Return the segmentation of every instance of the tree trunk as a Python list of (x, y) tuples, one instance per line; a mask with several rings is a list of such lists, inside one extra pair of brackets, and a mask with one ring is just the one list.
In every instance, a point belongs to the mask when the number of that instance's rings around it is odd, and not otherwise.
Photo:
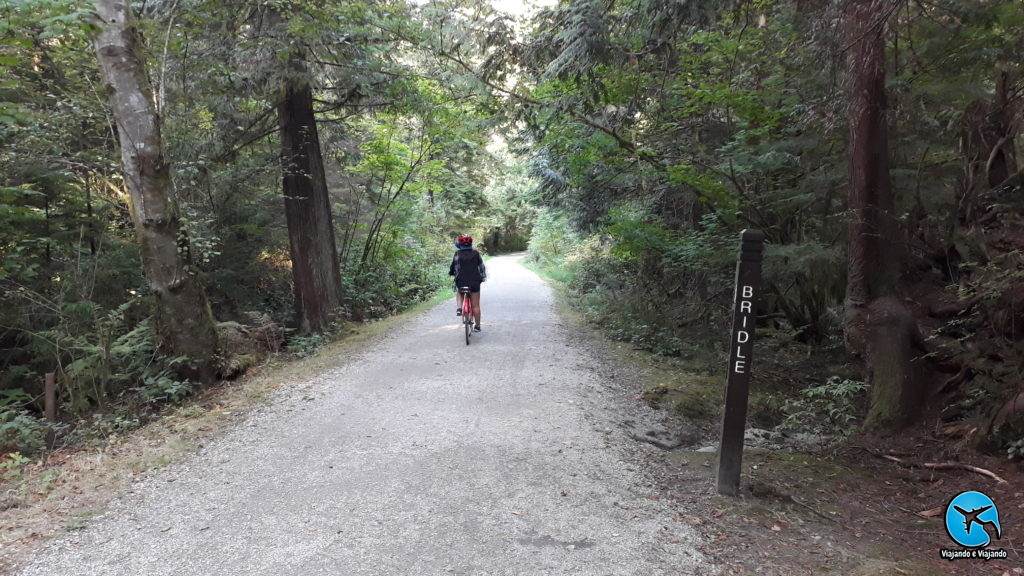
[(1002, 70), (996, 78), (994, 101), (979, 99), (971, 102), (965, 110), (962, 120), (962, 131), (959, 144), (965, 161), (965, 181), (958, 199), (958, 217), (960, 224), (968, 226), (976, 222), (980, 197), (990, 190), (1013, 182), (1011, 178), (1018, 174), (1015, 143), (1018, 132), (1015, 105), (1010, 97), (1009, 73)]
[(155, 325), (163, 346), (171, 354), (188, 356), (191, 366), (186, 371), (188, 376), (202, 380), (211, 379), (215, 372), (217, 341), (214, 321), (203, 287), (189, 261), (189, 244), (186, 232), (181, 227), (177, 206), (171, 197), (170, 171), (164, 153), (160, 123), (142, 55), (141, 35), (134, 24), (129, 5), (122, 0), (97, 0), (95, 6), (97, 11), (99, 31), (95, 39), (96, 51), (109, 91), (109, 98), (119, 134), (123, 175), (131, 200), (131, 213), (137, 234), (145, 277), (154, 296)]
[(993, 150), (986, 161), (986, 169), (989, 186), (994, 188), (1002, 184), (1011, 176), (1017, 172), (1015, 141), (1018, 131), (1016, 120), (1016, 105), (1009, 96), (1012, 85), (1009, 79), (1009, 73), (1004, 70), (997, 76), (993, 115), (995, 116), (996, 132), (998, 138), (992, 146)]
[(341, 304), (341, 282), (330, 203), (314, 112), (312, 92), (308, 72), (302, 60), (294, 54), (289, 59), (289, 78), (286, 82), (278, 109), (281, 138), (281, 157), (283, 172), (283, 188), (292, 264), (297, 325), (302, 333), (321, 331), (329, 325), (331, 315)]
[(851, 213), (847, 289), (845, 305), (845, 329), (847, 342), (852, 351), (866, 358), (868, 382), (872, 385), (872, 401), (866, 425), (877, 430), (891, 431), (910, 423), (917, 417), (921, 406), (923, 380), (915, 363), (916, 325), (898, 300), (886, 297), (894, 294), (903, 253), (897, 223), (892, 216), (894, 201), (890, 182), (886, 120), (884, 17), (887, 3), (883, 0), (848, 0), (845, 13), (846, 41), (850, 47), (847, 60), (849, 143), (849, 208)]
[(882, 297), (873, 301), (868, 310), (867, 355), (871, 386), (871, 401), (865, 424), (866, 429), (886, 432), (898, 430), (915, 423), (927, 398), (924, 383), (927, 378), (923, 344), (917, 325), (908, 311), (896, 298)]
[[(871, 300), (890, 291), (894, 283), (894, 259), (887, 239), (893, 239), (891, 215), (893, 203), (889, 171), (886, 118), (884, 26), (878, 26), (877, 19), (882, 17), (882, 2), (878, 0), (849, 0), (846, 14), (847, 38), (853, 43), (848, 53), (849, 121), (849, 207), (851, 214), (849, 256), (846, 302), (847, 321), (852, 311), (856, 317), (864, 315)], [(860, 328), (847, 332), (854, 351), (863, 352), (867, 343)]]

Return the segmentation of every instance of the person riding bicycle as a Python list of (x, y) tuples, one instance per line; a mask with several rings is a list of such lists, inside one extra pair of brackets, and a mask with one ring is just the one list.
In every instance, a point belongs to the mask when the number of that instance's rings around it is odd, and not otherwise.
[(458, 301), (457, 316), (462, 314), (463, 296), (457, 289), (468, 286), (470, 290), (470, 301), (473, 307), (475, 324), (474, 331), (481, 332), (480, 287), (482, 282), (486, 281), (486, 269), (480, 253), (473, 248), (473, 238), (468, 235), (460, 235), (455, 242), (457, 250), (454, 255), (449, 270), (449, 275), (455, 277), (455, 286)]

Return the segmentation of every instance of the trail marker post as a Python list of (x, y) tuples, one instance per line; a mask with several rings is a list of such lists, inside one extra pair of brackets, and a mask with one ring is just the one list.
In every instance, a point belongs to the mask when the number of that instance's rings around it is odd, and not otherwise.
[(748, 402), (754, 330), (756, 321), (756, 301), (760, 288), (762, 254), (765, 235), (762, 231), (745, 229), (740, 234), (741, 244), (736, 273), (733, 316), (723, 418), (718, 466), (718, 493), (732, 496), (738, 495), (745, 433), (745, 424)]
[(56, 422), (56, 392), (55, 373), (50, 372), (44, 374), (44, 416), (47, 421), (51, 423)]
[[(55, 373), (50, 372), (44, 374), (44, 417), (49, 424), (55, 424), (57, 420), (56, 389)], [(46, 435), (46, 445), (51, 448), (54, 446), (56, 437), (55, 427), (50, 426)]]

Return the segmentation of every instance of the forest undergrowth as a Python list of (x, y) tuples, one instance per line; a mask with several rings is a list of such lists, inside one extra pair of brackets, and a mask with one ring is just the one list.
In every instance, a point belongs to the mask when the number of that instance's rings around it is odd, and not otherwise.
[[(1024, 471), (1012, 449), (979, 446), (964, 421), (948, 419), (951, 404), (967, 415), (972, 404), (945, 403), (936, 398), (920, 424), (904, 431), (898, 438), (880, 436), (862, 427), (870, 400), (869, 386), (861, 380), (863, 367), (836, 336), (829, 345), (806, 343), (792, 327), (762, 314), (755, 341), (748, 425), (740, 498), (707, 497), (715, 482), (716, 454), (726, 376), (728, 327), (725, 322), (728, 299), (722, 300), (715, 328), (676, 326), (663, 320), (685, 314), (661, 309), (643, 313), (641, 292), (611, 298), (576, 276), (579, 270), (599, 263), (578, 264), (585, 254), (594, 257), (594, 246), (565, 250), (566, 260), (546, 258), (535, 244), (527, 265), (548, 280), (577, 316), (607, 339), (626, 346), (622, 359), (641, 367), (648, 377), (639, 398), (665, 413), (671, 430), (653, 471), (664, 499), (679, 503), (681, 518), (706, 535), (712, 544), (701, 548), (732, 574), (907, 574), (916, 576), (975, 574), (977, 566), (952, 565), (936, 553), (949, 542), (940, 517), (951, 496), (966, 490), (980, 490), (1003, 502), (1000, 519), (1007, 526), (1024, 518), (1024, 508), (1012, 506), (1023, 496)], [(1024, 542), (1015, 536), (996, 543), (1010, 551), (1010, 560), (985, 565), (994, 574), (1011, 574), (1024, 556)], [(943, 285), (941, 301), (956, 300), (954, 289)], [(673, 304), (686, 309), (688, 302)]]

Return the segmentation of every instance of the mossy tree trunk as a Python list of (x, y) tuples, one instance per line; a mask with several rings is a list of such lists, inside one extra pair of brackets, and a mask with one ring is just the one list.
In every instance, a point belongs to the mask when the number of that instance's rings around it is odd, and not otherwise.
[(893, 432), (914, 423), (919, 416), (926, 399), (927, 368), (922, 357), (923, 351), (922, 340), (916, 323), (908, 311), (895, 297), (881, 297), (873, 301), (869, 307), (867, 321), (868, 326), (866, 354), (871, 385), (871, 401), (865, 424), (866, 429), (882, 432)]
[(108, 95), (120, 142), (123, 177), (130, 196), (131, 213), (137, 235), (145, 277), (154, 297), (154, 313), (156, 329), (167, 352), (176, 356), (183, 355), (191, 359), (186, 375), (199, 380), (212, 380), (216, 368), (217, 338), (214, 321), (203, 287), (190, 261), (188, 236), (181, 224), (178, 208), (172, 196), (170, 172), (163, 145), (161, 127), (145, 65), (141, 35), (135, 25), (128, 3), (122, 0), (97, 0), (95, 4), (99, 30), (95, 38), (96, 53), (108, 88)]
[(919, 415), (923, 397), (923, 378), (917, 361), (917, 326), (899, 300), (890, 297), (895, 291), (903, 252), (897, 223), (893, 215), (894, 200), (890, 181), (886, 119), (885, 66), (885, 21), (888, 3), (882, 0), (847, 0), (845, 12), (845, 38), (848, 46), (847, 69), (849, 140), (849, 205), (850, 213), (848, 278), (845, 305), (845, 332), (849, 348), (866, 359), (867, 379), (872, 387), (872, 399), (866, 426), (879, 432), (891, 432), (913, 422)]

